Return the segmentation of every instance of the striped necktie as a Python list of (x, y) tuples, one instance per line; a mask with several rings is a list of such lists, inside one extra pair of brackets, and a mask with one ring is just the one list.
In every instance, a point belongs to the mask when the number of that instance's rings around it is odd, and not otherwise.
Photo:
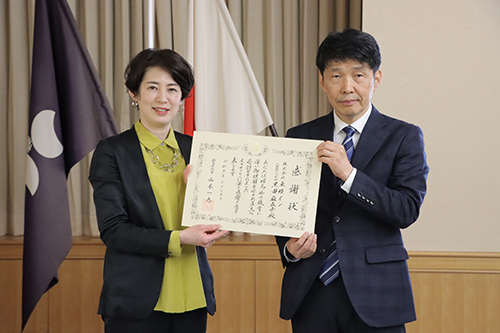
[(322, 282), (326, 286), (336, 279), (339, 275), (340, 271), (339, 264), (338, 253), (335, 239), (330, 248), (330, 253), (327, 257), (323, 262), (319, 272), (319, 277)]
[[(319, 277), (322, 282), (326, 286), (336, 279), (340, 273), (339, 260), (337, 248), (336, 244), (336, 240), (334, 240), (330, 248), (329, 254), (323, 262), (319, 272)], [(355, 133), (355, 129), (351, 126), (347, 126), (342, 129), (347, 134), (343, 142), (343, 143), (347, 156), (350, 161), (354, 152), (354, 145), (352, 137)]]
[(343, 142), (344, 147), (349, 161), (351, 161), (352, 156), (354, 152), (354, 148), (353, 137), (356, 131), (353, 127), (349, 126), (347, 126), (343, 128), (343, 130), (346, 134), (346, 136)]

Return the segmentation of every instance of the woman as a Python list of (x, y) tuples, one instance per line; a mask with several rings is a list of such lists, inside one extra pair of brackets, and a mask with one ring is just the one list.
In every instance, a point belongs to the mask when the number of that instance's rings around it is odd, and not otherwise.
[(140, 111), (140, 119), (131, 129), (102, 141), (98, 144), (91, 163), (89, 179), (94, 189), (94, 197), (100, 236), (106, 247), (103, 284), (98, 312), (103, 317), (106, 332), (206, 332), (207, 312), (213, 315), (215, 308), (212, 274), (208, 262), (205, 249), (228, 232), (218, 230), (220, 225), (198, 225), (185, 229), (181, 228), (182, 211), (184, 199), (186, 166), (189, 162), (192, 138), (173, 131), (171, 124), (181, 104), (193, 87), (194, 79), (191, 66), (179, 55), (173, 51), (148, 49), (141, 52), (130, 62), (125, 71), (126, 86), (135, 107)]

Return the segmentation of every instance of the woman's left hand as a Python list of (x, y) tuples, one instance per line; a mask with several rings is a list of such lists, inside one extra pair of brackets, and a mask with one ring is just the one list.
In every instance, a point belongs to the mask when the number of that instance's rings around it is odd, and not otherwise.
[(187, 182), (189, 175), (191, 172), (191, 168), (192, 168), (190, 164), (188, 164), (185, 169), (184, 172), (184, 180), (187, 185)]

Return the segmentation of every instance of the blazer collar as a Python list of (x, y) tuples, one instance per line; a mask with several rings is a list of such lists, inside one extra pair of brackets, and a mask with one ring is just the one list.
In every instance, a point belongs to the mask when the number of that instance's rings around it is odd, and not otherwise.
[(191, 146), (192, 139), (190, 136), (174, 131), (175, 137), (179, 146), (181, 153), (185, 160), (186, 164), (190, 164)]
[[(141, 149), (139, 140), (136, 132), (133, 126), (132, 128), (127, 131), (123, 132), (124, 140), (127, 142), (125, 146), (131, 148), (128, 152), (130, 161), (133, 165), (134, 169), (143, 174), (148, 178), (147, 171)], [(174, 131), (174, 134), (182, 154), (187, 164), (188, 164), (190, 160), (191, 146), (191, 137)]]
[(311, 127), (311, 133), (310, 137), (314, 139), (320, 140), (324, 140), (324, 141), (328, 140), (333, 141), (334, 120), (333, 111), (329, 112), (331, 113), (317, 119), (317, 126)]
[(382, 129), (386, 126), (386, 121), (383, 115), (373, 106), (371, 114), (363, 130), (351, 161), (352, 165), (359, 170), (363, 170), (370, 161), (386, 139), (388, 134), (388, 133)]

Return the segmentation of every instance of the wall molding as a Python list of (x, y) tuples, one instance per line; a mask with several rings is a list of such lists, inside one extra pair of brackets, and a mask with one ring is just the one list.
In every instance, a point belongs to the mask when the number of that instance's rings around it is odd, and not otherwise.
[[(480, 252), (443, 252), (421, 251), (410, 251), (408, 264), (411, 272), (442, 273), (465, 273), (488, 274), (500, 274), (500, 253)], [(213, 260), (279, 260), (278, 250), (273, 236), (244, 234), (235, 236), (231, 235), (215, 243), (208, 251), (209, 258)], [(73, 238), (73, 246), (66, 259), (71, 260), (85, 259), (90, 260), (94, 259), (99, 260), (104, 258), (105, 247), (98, 237), (84, 236), (79, 236)], [(0, 260), (17, 260), (22, 259), (23, 249), (23, 236), (0, 236)], [(252, 251), (248, 251), (250, 245)]]

